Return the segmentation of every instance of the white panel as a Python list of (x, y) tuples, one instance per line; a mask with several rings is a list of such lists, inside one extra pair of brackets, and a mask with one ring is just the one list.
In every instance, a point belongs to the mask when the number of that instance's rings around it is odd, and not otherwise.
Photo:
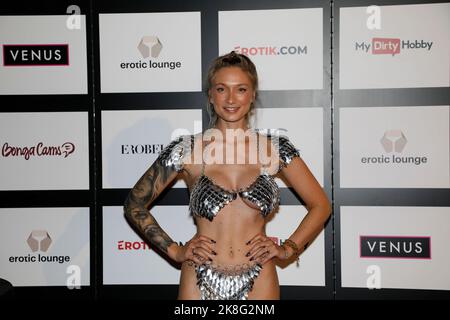
[[(340, 108), (340, 182), (342, 188), (450, 188), (449, 161), (449, 106), (425, 106), (423, 107), (387, 107), (365, 108)], [(392, 150), (388, 147), (397, 145)]]
[(340, 8), (339, 63), (340, 89), (389, 88), (436, 87), (446, 87), (450, 85), (450, 3), (436, 3), (432, 4), (399, 5), (393, 6), (379, 6), (380, 29), (371, 29), (367, 28), (367, 22), (373, 22), (376, 17), (373, 13), (366, 13), (367, 7)]
[[(0, 52), (0, 59), (2, 63), (0, 67), (0, 94), (87, 94), (87, 65), (86, 40), (85, 15), (80, 15), (80, 29), (67, 29), (66, 22), (70, 15), (60, 15), (44, 16), (39, 16), (0, 16), (0, 42), (3, 46)], [(68, 65), (37, 65), (39, 59), (35, 60), (36, 64), (32, 66), (5, 66), (4, 45), (68, 45)], [(27, 50), (7, 52), (18, 59), (31, 59), (31, 52)], [(47, 52), (45, 57), (49, 58), (54, 53)], [(40, 59), (45, 59), (42, 51)], [(32, 56), (36, 59), (36, 55)]]
[[(323, 108), (258, 108), (256, 113), (255, 122), (255, 127), (269, 129), (280, 129), (279, 133), (288, 136), (291, 141), (300, 152), (301, 156), (320, 184), (323, 186), (324, 172), (323, 130)], [(277, 179), (277, 183), (282, 187), (287, 186), (281, 179)]]
[[(441, 290), (450, 290), (450, 254), (448, 248), (450, 237), (448, 230), (450, 225), (450, 207), (373, 207), (343, 206), (341, 210), (341, 236), (342, 286), (365, 288), (372, 275), (366, 272), (369, 266), (375, 266), (379, 271), (381, 288)], [(431, 237), (431, 259), (397, 258), (361, 258), (360, 253), (360, 238), (363, 235), (392, 236), (421, 237)]]
[(256, 65), (259, 76), (261, 90), (282, 90), (323, 89), (323, 8), (306, 8), (308, 9), (229, 11), (219, 11), (219, 51), (221, 55), (233, 50), (248, 55)]
[(89, 189), (89, 153), (88, 112), (42, 112), (40, 113), (2, 113), (0, 117), (0, 143), (2, 151), (0, 155), (0, 190), (51, 190), (74, 189)]
[[(200, 12), (172, 12), (170, 13), (99, 14), (101, 87), (101, 92), (158, 92), (201, 91), (201, 37)], [(153, 43), (160, 48), (148, 53), (138, 47), (142, 40), (148, 43), (144, 37), (155, 37), (150, 47), (154, 48)]]
[[(159, 255), (154, 252), (148, 245), (144, 245), (143, 241), (133, 229), (129, 225), (124, 216), (122, 207), (103, 207), (103, 280), (104, 284), (179, 284), (180, 270), (176, 269)], [(152, 213), (161, 227), (175, 241), (184, 243), (191, 239), (195, 232), (195, 226), (192, 219), (189, 215), (187, 206), (153, 206)]]
[[(299, 266), (294, 262), (287, 266), (281, 265), (277, 268), (280, 285), (320, 286), (325, 286), (325, 255), (324, 230), (315, 238), (315, 240), (301, 256)], [(285, 205), (281, 206), (274, 219), (269, 222), (267, 226), (267, 235), (283, 241), (289, 237), (293, 233), (307, 213), (305, 207), (301, 206), (289, 206)]]
[[(127, 111), (102, 111), (102, 152), (103, 188), (131, 188), (155, 160), (162, 148), (178, 135), (183, 134), (195, 134), (202, 131), (201, 118), (202, 120), (201, 109), (195, 110), (149, 110)], [(174, 187), (186, 187), (185, 182), (181, 180), (176, 183)]]
[[(90, 285), (90, 253), (89, 230), (89, 208), (68, 208), (0, 208), (0, 277), (9, 281), (14, 286), (66, 286), (68, 278), (76, 274), (72, 272), (68, 273), (68, 266), (74, 266), (79, 267), (80, 285)], [(46, 246), (40, 243), (33, 252), (28, 240), (31, 234), (33, 238), (45, 239), (50, 237), (51, 243)], [(42, 237), (33, 236), (37, 231), (43, 231)]]

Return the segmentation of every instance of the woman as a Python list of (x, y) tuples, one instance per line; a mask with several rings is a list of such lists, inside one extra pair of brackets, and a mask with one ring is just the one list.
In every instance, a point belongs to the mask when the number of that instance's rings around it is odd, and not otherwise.
[[(301, 158), (299, 153), (286, 136), (264, 134), (249, 128), (249, 116), (253, 110), (257, 94), (258, 80), (255, 65), (245, 56), (232, 52), (216, 59), (210, 68), (208, 75), (208, 92), (211, 127), (202, 134), (179, 137), (166, 146), (157, 159), (131, 190), (124, 206), (126, 218), (142, 233), (145, 238), (176, 262), (182, 264), (178, 299), (279, 299), (280, 293), (274, 258), (284, 260), (298, 257), (322, 229), (331, 212), (330, 204), (323, 190)], [(190, 192), (189, 209), (195, 220), (197, 231), (193, 238), (184, 245), (179, 245), (164, 232), (147, 208), (164, 189), (179, 175), (186, 181)], [(305, 202), (308, 213), (291, 236), (280, 246), (266, 236), (265, 227), (268, 215), (275, 211), (279, 202), (279, 190), (274, 179), (275, 174), (285, 178)]]

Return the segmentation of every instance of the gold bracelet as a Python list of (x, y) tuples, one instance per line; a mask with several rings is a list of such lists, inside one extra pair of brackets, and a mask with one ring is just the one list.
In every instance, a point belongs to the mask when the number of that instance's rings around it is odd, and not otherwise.
[(292, 248), (294, 252), (294, 255), (299, 255), (300, 252), (299, 251), (297, 244), (293, 241), (289, 239), (287, 239), (283, 242), (282, 246), (285, 246), (286, 245)]
[(300, 266), (299, 259), (300, 251), (298, 248), (297, 244), (293, 241), (289, 239), (286, 239), (283, 243), (282, 245), (285, 251), (285, 257), (287, 260), (287, 251), (285, 245), (289, 246), (290, 247), (294, 250), (294, 255), (298, 256), (297, 257), (296, 260), (296, 264), (298, 268)]

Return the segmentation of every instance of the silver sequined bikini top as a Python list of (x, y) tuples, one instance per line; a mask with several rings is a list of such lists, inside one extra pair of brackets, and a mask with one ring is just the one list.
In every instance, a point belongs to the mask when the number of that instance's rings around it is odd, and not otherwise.
[[(210, 178), (204, 174), (204, 168), (205, 164), (203, 162), (201, 175), (198, 178), (191, 189), (189, 207), (190, 213), (194, 216), (206, 218), (211, 221), (225, 205), (236, 199), (238, 195), (256, 205), (260, 210), (261, 215), (265, 217), (273, 211), (278, 205), (280, 201), (280, 195), (279, 188), (275, 181), (274, 177), (283, 167), (288, 165), (295, 156), (300, 157), (300, 153), (294, 146), (286, 136), (282, 135), (273, 136), (267, 135), (277, 151), (280, 159), (278, 170), (273, 175), (268, 173), (264, 170), (251, 184), (244, 188), (236, 190), (228, 190), (218, 185)], [(182, 136), (174, 140), (162, 150), (158, 158), (161, 164), (173, 168), (178, 172), (183, 171), (183, 158), (193, 150), (194, 140), (194, 135)]]

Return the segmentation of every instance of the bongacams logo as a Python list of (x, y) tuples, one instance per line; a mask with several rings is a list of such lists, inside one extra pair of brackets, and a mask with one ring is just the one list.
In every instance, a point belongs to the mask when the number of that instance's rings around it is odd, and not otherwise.
[(32, 230), (26, 240), (27, 245), (31, 249), (32, 253), (28, 253), (27, 255), (17, 256), (9, 256), (9, 263), (57, 263), (61, 264), (70, 262), (70, 256), (54, 255), (53, 256), (49, 255), (41, 254), (42, 253), (46, 253), (49, 249), (53, 241), (48, 231), (44, 230)]
[[(174, 70), (182, 67), (181, 61), (157, 61), (150, 59), (148, 60), (141, 60), (129, 62), (120, 62), (120, 68), (125, 70), (129, 69), (133, 70), (138, 69), (148, 69), (146, 70), (165, 69)], [(161, 41), (157, 36), (152, 35), (150, 36), (143, 36), (140, 40), (137, 46), (137, 50), (141, 56), (145, 59), (152, 58), (157, 59), (159, 56), (163, 48), (163, 45)]]
[(426, 156), (414, 155), (402, 155), (408, 141), (405, 135), (401, 130), (398, 129), (386, 130), (380, 140), (380, 143), (385, 153), (380, 155), (374, 156), (372, 155), (368, 156), (364, 156), (360, 158), (361, 163), (371, 165), (369, 164), (404, 165), (412, 164), (415, 165), (419, 165), (424, 164), (428, 162), (428, 158)]
[(37, 143), (35, 146), (15, 146), (11, 145), (7, 142), (5, 142), (2, 147), (2, 151), (1, 153), (2, 157), (22, 157), (26, 160), (28, 160), (32, 157), (36, 157), (63, 156), (65, 159), (75, 151), (75, 147), (74, 143), (70, 142), (66, 142), (59, 146), (47, 146), (42, 142)]
[(305, 55), (308, 53), (308, 49), (307, 45), (295, 45), (277, 46), (273, 46), (267, 45), (269, 46), (255, 46), (251, 47), (243, 46), (235, 46), (233, 50), (238, 53), (248, 56), (268, 56), (289, 55)]
[(397, 54), (400, 54), (401, 50), (422, 50), (430, 51), (433, 44), (433, 42), (428, 42), (424, 40), (402, 40), (399, 38), (373, 38), (371, 42), (355, 42), (355, 51), (359, 51), (365, 53), (370, 53), (376, 55), (389, 54), (393, 56)]

